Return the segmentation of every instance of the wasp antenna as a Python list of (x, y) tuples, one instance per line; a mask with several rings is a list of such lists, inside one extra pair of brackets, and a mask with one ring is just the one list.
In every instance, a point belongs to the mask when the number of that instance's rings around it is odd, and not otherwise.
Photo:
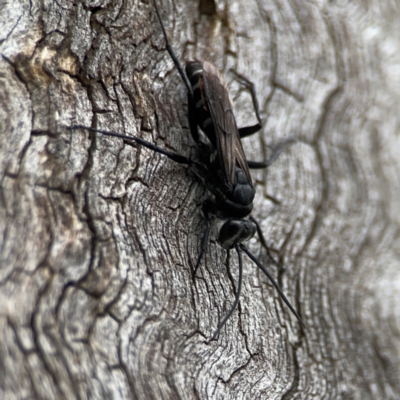
[(238, 305), (241, 291), (242, 283), (243, 268), (242, 261), (242, 254), (240, 249), (238, 245), (236, 243), (235, 248), (236, 250), (238, 255), (239, 265), (239, 273), (238, 286), (236, 294), (235, 301), (232, 307), (228, 313), (218, 327), (211, 339), (212, 340), (216, 339), (216, 338), (223, 327), (232, 315)]
[(256, 225), (257, 233), (261, 242), (261, 243), (266, 250), (268, 256), (271, 260), (278, 268), (283, 269), (283, 267), (279, 262), (275, 260), (271, 253), (267, 244), (264, 236), (260, 226), (257, 220), (252, 216), (250, 216), (249, 219), (250, 220)]
[(156, 13), (162, 29), (163, 35), (165, 39), (166, 43), (166, 48), (178, 71), (187, 88), (188, 92), (191, 97), (193, 97), (192, 89), (190, 84), (175, 54), (171, 45), (170, 44), (160, 15), (156, 1), (157, 0), (153, 0), (153, 1), (155, 8)]
[(69, 130), (82, 129), (87, 130), (91, 132), (99, 133), (106, 136), (116, 137), (121, 139), (133, 141), (141, 145), (154, 151), (164, 155), (174, 161), (180, 164), (190, 165), (192, 164), (192, 160), (186, 157), (176, 153), (170, 152), (155, 145), (145, 140), (138, 137), (134, 136), (123, 135), (115, 132), (102, 130), (84, 126), (80, 125), (73, 125), (65, 128)]
[(244, 244), (240, 244), (240, 247), (249, 257), (264, 273), (271, 282), (278, 292), (281, 297), (295, 317), (296, 317), (303, 327), (303, 328), (307, 328), (306, 327), (304, 323), (298, 314), (284, 294), (277, 283), (271, 275), (267, 270), (250, 252), (246, 247)]
[(199, 254), (193, 273), (193, 280), (194, 280), (201, 261), (204, 254), (207, 250), (209, 241), (209, 237), (211, 229), (211, 222), (208, 215), (206, 215), (206, 221), (207, 225), (202, 238), (200, 254)]

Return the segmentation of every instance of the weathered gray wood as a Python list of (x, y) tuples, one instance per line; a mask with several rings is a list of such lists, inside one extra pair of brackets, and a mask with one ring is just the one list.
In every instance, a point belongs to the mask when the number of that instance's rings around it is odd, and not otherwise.
[(185, 89), (167, 53), (152, 2), (124, 1), (43, 2), (22, 0), (0, 4), (0, 134), (0, 230), (1, 284), (0, 397), (6, 399), (392, 399), (400, 398), (399, 293), (400, 272), (400, 77), (400, 11), (397, 2), (374, 0), (369, 2), (243, 1), (218, 1), (215, 8), (207, 1), (163, 1), (159, 8), (179, 59), (207, 59), (216, 64), (226, 77), (234, 97), (239, 125), (255, 123), (249, 94), (233, 79), (232, 68), (255, 82), (264, 119), (263, 133), (244, 140), (245, 151), (252, 160), (266, 158), (269, 146), (294, 135), (300, 139), (266, 171), (254, 173), (258, 191), (253, 215), (261, 222), (265, 238), (286, 269), (278, 271), (255, 238), (250, 243), (251, 250), (268, 266), (308, 326), (304, 333), (262, 274), (246, 259), (244, 286), (239, 308), (216, 341), (207, 342), (233, 301), (238, 264), (233, 251), (229, 259), (213, 239), (195, 283), (190, 279), (204, 226), (198, 205), (205, 191), (182, 167), (150, 151), (119, 140), (95, 136), (83, 131), (66, 131), (65, 126), (80, 124), (136, 135), (188, 156), (196, 151), (188, 130)]

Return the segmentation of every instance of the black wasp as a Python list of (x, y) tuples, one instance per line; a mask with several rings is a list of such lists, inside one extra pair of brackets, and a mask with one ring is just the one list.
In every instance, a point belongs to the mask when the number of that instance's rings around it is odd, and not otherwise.
[[(154, 1), (155, 10), (166, 42), (166, 47), (187, 89), (189, 122), (191, 134), (197, 145), (199, 156), (199, 162), (178, 154), (168, 151), (140, 138), (81, 126), (74, 126), (69, 129), (85, 129), (105, 135), (133, 141), (163, 155), (180, 164), (188, 165), (191, 171), (210, 193), (210, 197), (202, 205), (206, 225), (201, 244), (201, 250), (193, 274), (194, 278), (203, 256), (207, 249), (213, 219), (224, 221), (218, 235), (218, 241), (223, 248), (229, 250), (235, 247), (239, 262), (239, 280), (234, 304), (213, 335), (213, 339), (217, 336), (238, 305), (242, 284), (242, 250), (259, 267), (272, 283), (285, 303), (304, 327), (304, 324), (296, 311), (291, 305), (277, 283), (262, 264), (251, 254), (243, 242), (252, 238), (257, 230), (261, 241), (265, 244), (261, 230), (255, 219), (250, 216), (253, 206), (255, 192), (250, 173), (249, 168), (267, 168), (279, 154), (283, 146), (294, 140), (286, 141), (276, 148), (271, 158), (266, 162), (247, 162), (240, 139), (261, 130), (261, 120), (258, 109), (258, 105), (253, 86), (242, 76), (238, 75), (251, 91), (253, 103), (258, 123), (252, 126), (241, 128), (237, 127), (232, 104), (225, 81), (215, 67), (207, 61), (201, 62), (193, 61), (187, 62), (185, 74), (170, 44), (155, 0)], [(199, 134), (199, 127), (208, 140), (203, 142)], [(269, 256), (274, 263), (278, 265), (267, 249)]]

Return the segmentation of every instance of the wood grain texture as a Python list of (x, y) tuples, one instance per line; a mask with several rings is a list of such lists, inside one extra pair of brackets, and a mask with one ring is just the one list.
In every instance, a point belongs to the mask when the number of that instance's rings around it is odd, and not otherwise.
[(264, 122), (262, 132), (242, 141), (249, 160), (267, 159), (272, 146), (289, 137), (299, 138), (268, 170), (253, 173), (257, 191), (253, 216), (260, 222), (269, 246), (284, 268), (272, 266), (257, 237), (248, 244), (252, 252), (270, 269), (308, 327), (304, 332), (265, 278), (246, 257), (242, 297), (238, 308), (217, 341), (208, 341), (234, 300), (238, 272), (236, 254), (227, 255), (213, 239), (195, 282), (191, 279), (205, 225), (200, 213), (204, 189), (179, 165), (131, 143), (64, 128), (79, 124), (135, 135), (189, 157), (196, 153), (188, 128), (186, 90), (168, 56), (151, 1), (105, 0), (70, 2), (22, 0), (0, 4), (0, 195), (0, 399), (395, 399), (400, 397), (399, 299), (400, 295), (400, 48), (399, 5), (393, 1), (311, 2), (300, 0), (163, 1), (158, 7), (179, 60), (205, 59), (215, 64), (226, 77), (234, 102), (239, 126), (256, 123), (250, 95), (233, 76), (232, 69), (255, 82)]

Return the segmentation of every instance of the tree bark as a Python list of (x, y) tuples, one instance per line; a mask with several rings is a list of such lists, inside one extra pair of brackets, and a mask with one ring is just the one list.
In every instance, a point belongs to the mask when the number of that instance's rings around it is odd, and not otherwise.
[(167, 31), (180, 63), (190, 59), (211, 60), (225, 76), (234, 102), (239, 127), (256, 123), (250, 96), (231, 71), (245, 75), (255, 84), (264, 122), (262, 132), (242, 141), (247, 156), (255, 161), (268, 158), (271, 147), (288, 138), (299, 138), (269, 169), (253, 173), (257, 194), (252, 215), (260, 222), (269, 247), (283, 268), (271, 264), (257, 236), (248, 246), (274, 276), (307, 325), (303, 330), (263, 274), (244, 256), (244, 280), (240, 305), (215, 342), (209, 339), (233, 303), (239, 267), (235, 251), (228, 254), (217, 243), (214, 234), (195, 281), (191, 278), (205, 225), (200, 209), (205, 190), (182, 166), (130, 142), (65, 127), (79, 124), (138, 136), (177, 153), (192, 157), (197, 151), (188, 128), (186, 90), (167, 52), (152, 2), (98, 0), (73, 2), (21, 0), (0, 5), (1, 36), (0, 83), (0, 219), (1, 287), (0, 398), (9, 399), (394, 399), (400, 398), (400, 317), (397, 305), (400, 294), (400, 74), (400, 9), (396, 2), (373, 0), (367, 2), (245, 1), (164, 1), (158, 5)]

